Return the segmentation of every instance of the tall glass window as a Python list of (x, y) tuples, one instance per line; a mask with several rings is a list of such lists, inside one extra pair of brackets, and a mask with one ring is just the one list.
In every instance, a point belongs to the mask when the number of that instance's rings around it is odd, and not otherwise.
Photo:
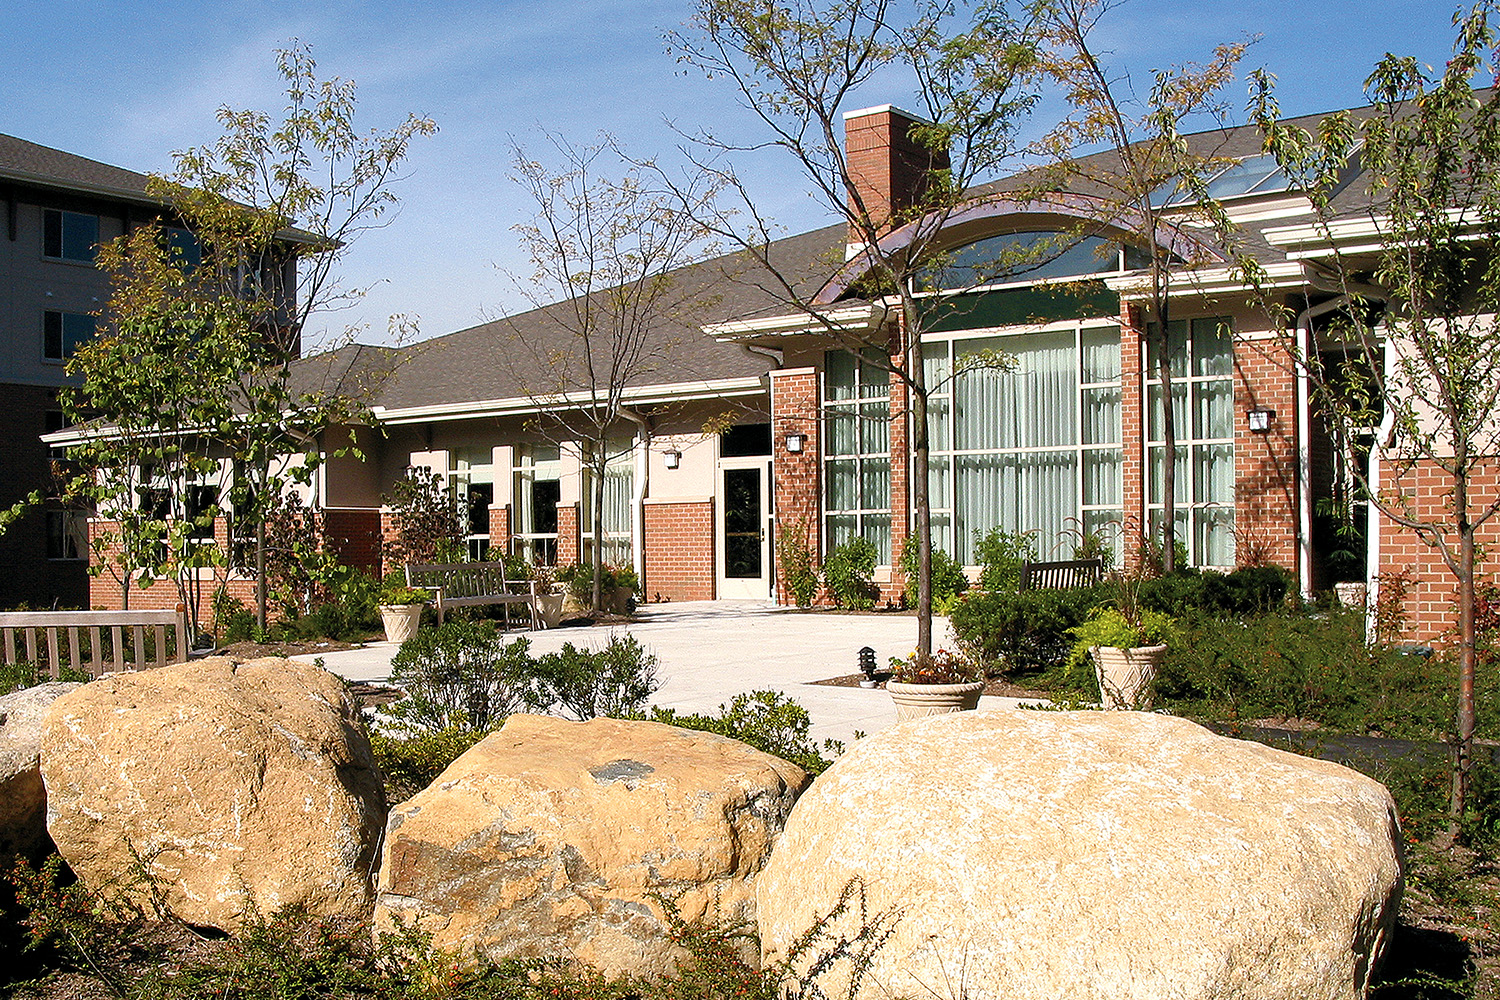
[(557, 445), (519, 445), (515, 450), (514, 480), (515, 522), (512, 526), (516, 553), (538, 564), (556, 565), (558, 530), (557, 505), (560, 499), (560, 453)]
[[(993, 529), (1032, 534), (1043, 558), (1068, 558), (1084, 532), (1096, 533), (1118, 546), (1122, 496), (1120, 333), (1117, 324), (1082, 324), (1038, 333), (934, 341), (924, 345), (931, 436), (930, 493), (934, 542), (965, 564), (976, 565), (975, 539)], [(1010, 371), (965, 362), (988, 351), (1015, 359)]]
[[(1231, 320), (1220, 317), (1175, 321), (1168, 324), (1168, 355), (1172, 381), (1172, 400), (1176, 446), (1174, 486), (1176, 537), (1187, 546), (1190, 565), (1228, 567), (1234, 565), (1234, 462), (1233, 349)], [(1149, 502), (1153, 532), (1160, 532), (1163, 515), (1165, 455), (1161, 382), (1153, 337), (1147, 359)]]
[[(606, 445), (602, 527), (604, 532), (603, 563), (614, 566), (629, 566), (632, 562), (631, 504), (634, 490), (634, 458), (631, 439), (609, 439)], [(592, 513), (594, 494), (592, 471), (586, 469), (583, 478), (584, 488), (581, 531), (584, 542), (583, 561), (592, 561), (593, 519)]]
[(823, 425), (826, 541), (829, 551), (858, 535), (875, 544), (882, 564), (891, 562), (890, 499), (889, 374), (872, 355), (862, 358), (845, 351), (830, 351), (825, 356), (822, 405)]
[(494, 470), (492, 449), (486, 447), (460, 447), (453, 452), (449, 479), (462, 501), (466, 517), (466, 538), (467, 558), (471, 561), (482, 561), (488, 558), (490, 546), (490, 532), (489, 517), (494, 497)]

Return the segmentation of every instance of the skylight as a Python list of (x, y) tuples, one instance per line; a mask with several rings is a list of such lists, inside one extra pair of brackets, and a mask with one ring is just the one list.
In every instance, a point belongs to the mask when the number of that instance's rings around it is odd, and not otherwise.
[[(1206, 195), (1216, 200), (1287, 191), (1292, 185), (1291, 180), (1269, 153), (1241, 159), (1220, 169), (1208, 178), (1206, 184)], [(1182, 188), (1180, 179), (1173, 179), (1152, 194), (1152, 205), (1157, 208), (1187, 203), (1193, 199), (1188, 191)]]

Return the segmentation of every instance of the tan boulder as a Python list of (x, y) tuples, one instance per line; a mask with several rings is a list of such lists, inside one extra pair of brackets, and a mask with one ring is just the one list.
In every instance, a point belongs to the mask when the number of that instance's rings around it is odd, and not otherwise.
[(497, 960), (513, 956), (571, 956), (610, 973), (664, 973), (673, 968), (680, 952), (668, 939), (666, 917), (658, 897), (672, 899), (683, 918), (754, 925), (754, 882), (807, 775), (798, 767), (725, 737), (652, 723), (597, 719), (584, 723), (519, 714), (452, 764), (432, 785), (392, 811), (381, 865), (376, 928), (388, 928), (397, 920), (430, 930), (434, 947), (464, 951), (476, 949)]
[(355, 707), (340, 679), (320, 668), (273, 657), (243, 662), (216, 657), (168, 667), (106, 676), (57, 700), (48, 715), (41, 748), (41, 769), (48, 795), (48, 829), (62, 855), (85, 884), (139, 886), (132, 874), (138, 855), (174, 914), (191, 923), (233, 930), (250, 909), (266, 915), (287, 904), (303, 904), (318, 915), (363, 915), (370, 906), (372, 870), (385, 811), (383, 788)]
[[(1402, 882), (1401, 848), (1394, 806), (1384, 786), (1343, 767), (1217, 736), (1185, 720), (1141, 712), (1008, 712), (956, 713), (906, 723), (855, 745), (799, 801), (757, 886), (759, 924), (766, 961), (779, 960), (818, 917), (830, 913), (845, 887), (862, 881), (872, 927), (883, 914), (894, 933), (874, 954), (863, 995), (1068, 1000), (1075, 998), (1301, 1000), (1361, 997), (1395, 918)], [(843, 996), (849, 965), (841, 962), (821, 978), (830, 996)], [(858, 933), (857, 908), (827, 924), (830, 932)]]
[(46, 797), (39, 766), (39, 752), (43, 722), (47, 711), (56, 699), (81, 685), (68, 682), (50, 682), (0, 696), (0, 874), (8, 870), (16, 857), (36, 859), (51, 847), (45, 824)]

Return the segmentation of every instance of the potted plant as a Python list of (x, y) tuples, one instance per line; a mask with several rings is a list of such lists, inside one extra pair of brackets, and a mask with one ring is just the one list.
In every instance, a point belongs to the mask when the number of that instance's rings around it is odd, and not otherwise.
[(1094, 609), (1083, 623), (1069, 630), (1075, 639), (1068, 665), (1070, 674), (1082, 668), (1085, 660), (1092, 659), (1103, 706), (1112, 709), (1129, 709), (1145, 706), (1150, 682), (1163, 660), (1175, 631), (1175, 622), (1170, 616), (1137, 607), (1128, 610), (1117, 607), (1104, 606)]
[(897, 707), (897, 722), (926, 716), (975, 709), (984, 686), (984, 673), (978, 663), (961, 655), (940, 648), (923, 663), (916, 652), (905, 658), (891, 657), (893, 676), (885, 685)]
[(392, 582), (384, 585), (378, 594), (378, 607), (388, 641), (400, 643), (414, 636), (418, 629), (423, 611), (430, 595), (425, 591)]

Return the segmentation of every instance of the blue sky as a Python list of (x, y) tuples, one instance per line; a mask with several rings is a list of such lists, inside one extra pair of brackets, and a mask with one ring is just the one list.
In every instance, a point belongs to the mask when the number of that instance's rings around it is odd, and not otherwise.
[[(511, 227), (533, 211), (508, 174), (509, 142), (542, 151), (541, 126), (585, 144), (607, 129), (637, 155), (670, 157), (676, 140), (665, 120), (687, 129), (708, 127), (731, 139), (754, 140), (759, 134), (727, 85), (680, 66), (665, 51), (662, 34), (690, 17), (689, 0), (550, 0), (474, 2), (107, 2), (2, 0), (6, 32), (0, 32), (0, 131), (139, 171), (169, 171), (172, 152), (218, 136), (214, 113), (222, 105), (277, 110), (282, 100), (272, 52), (294, 38), (310, 44), (321, 72), (357, 82), (363, 127), (389, 127), (411, 110), (434, 117), (441, 131), (414, 144), (399, 191), (402, 210), (385, 229), (366, 234), (347, 259), (347, 283), (374, 286), (359, 306), (321, 319), (325, 327), (363, 326), (362, 341), (382, 340), (391, 312), (418, 315), (422, 337), (449, 332), (526, 305), (510, 275), (528, 271)], [(1243, 66), (1263, 66), (1277, 75), (1283, 111), (1295, 115), (1363, 103), (1361, 86), (1375, 60), (1387, 50), (1411, 55), (1439, 68), (1451, 50), (1453, 5), (1444, 0), (1131, 0), (1114, 10), (1098, 40), (1114, 66), (1143, 82), (1155, 68), (1206, 57), (1215, 43), (1259, 34)], [(741, 168), (765, 212), (792, 233), (829, 222), (785, 161), (763, 157)], [(849, 107), (905, 102), (903, 93), (871, 89)]]

